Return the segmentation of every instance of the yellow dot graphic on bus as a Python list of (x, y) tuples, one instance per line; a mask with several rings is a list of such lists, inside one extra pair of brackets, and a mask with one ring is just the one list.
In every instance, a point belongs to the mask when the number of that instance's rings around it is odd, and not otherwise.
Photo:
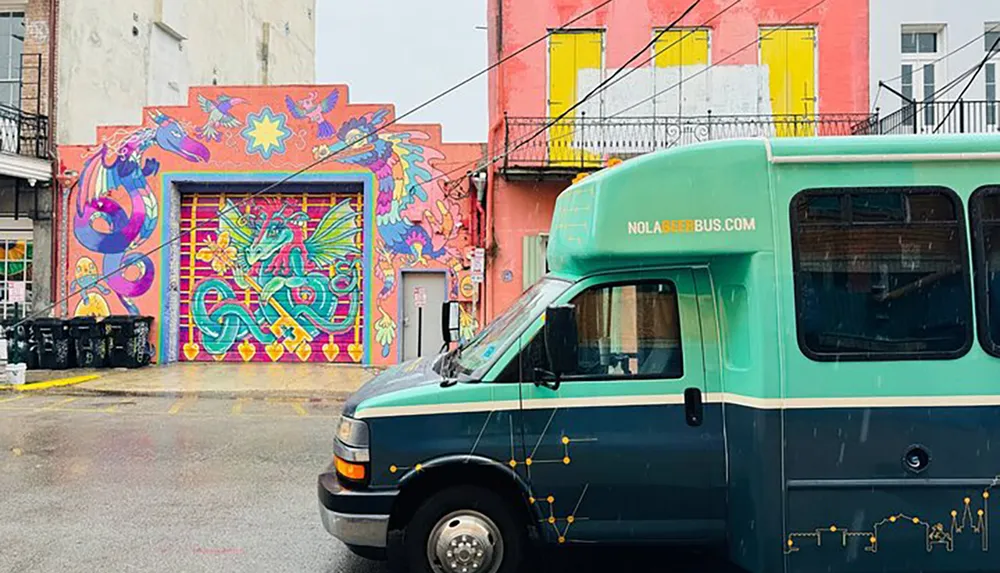
[(517, 464), (516, 460), (512, 459), (509, 462), (510, 467), (514, 468), (518, 465)]
[(419, 464), (419, 463), (414, 467), (415, 471), (417, 471), (418, 472), (422, 470), (422, 464)]
[(897, 518), (894, 516), (893, 516), (889, 518), (890, 523), (891, 522), (896, 522)]
[(558, 541), (560, 543), (565, 543), (565, 537), (563, 536), (559, 536)]
[(794, 543), (792, 539), (788, 539), (787, 544), (790, 547), (792, 547)]
[(980, 516), (982, 516), (984, 515), (984, 511), (985, 510), (981, 509), (976, 513)]
[(957, 517), (958, 512), (956, 510), (952, 510), (951, 512), (951, 516), (953, 517)]
[(549, 495), (547, 498), (548, 503), (554, 503), (554, 496)]
[(389, 469), (389, 470), (391, 473), (395, 473), (399, 470), (398, 469), (396, 465), (391, 465)]
[(575, 519), (575, 517), (573, 516), (568, 516), (567, 519), (567, 523), (571, 523), (570, 524), (574, 523)]
[(525, 461), (525, 464), (528, 466), (532, 465), (532, 460), (531, 458), (527, 458)]
[(830, 526), (830, 528), (829, 528), (831, 532), (835, 532), (837, 531), (837, 527), (835, 526)]
[(555, 517), (550, 517), (549, 516), (548, 521), (550, 524), (554, 524), (556, 520)]
[(534, 497), (530, 497), (529, 499), (529, 503), (531, 504), (535, 504), (536, 503), (536, 499)]
[(568, 437), (564, 436), (563, 436), (561, 441), (564, 445), (569, 444), (570, 440)]
[(970, 504), (971, 500), (969, 497), (965, 497), (967, 498), (964, 498), (964, 502), (966, 505)]
[(982, 496), (984, 499), (988, 499), (990, 496), (989, 492), (983, 492)]
[(913, 517), (912, 520), (913, 523), (915, 524), (919, 524), (919, 518), (917, 517)]
[(873, 536), (871, 537), (870, 538), (870, 543), (874, 544), (875, 543), (877, 542), (877, 538)]
[(563, 462), (565, 465), (569, 465), (571, 461), (570, 457), (567, 456), (563, 458)]

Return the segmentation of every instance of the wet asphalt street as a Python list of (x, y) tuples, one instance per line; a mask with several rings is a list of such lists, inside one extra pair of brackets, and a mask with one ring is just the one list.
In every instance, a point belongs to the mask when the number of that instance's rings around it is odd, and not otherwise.
[[(79, 397), (54, 395), (0, 396), (0, 572), (79, 572), (112, 571), (226, 572), (231, 571), (384, 573), (386, 567), (355, 557), (323, 530), (317, 510), (316, 474), (328, 462), (339, 402), (319, 401)], [(600, 552), (596, 555), (572, 553), (557, 558), (545, 571), (626, 570), (631, 559), (637, 567), (657, 556)], [(708, 573), (707, 563), (694, 563), (682, 569)]]

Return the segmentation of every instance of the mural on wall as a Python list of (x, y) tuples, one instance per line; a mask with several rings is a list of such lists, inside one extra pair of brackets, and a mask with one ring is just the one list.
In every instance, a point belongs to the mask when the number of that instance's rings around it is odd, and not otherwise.
[(184, 231), (181, 246), (181, 278), (184, 295), (180, 301), (181, 352), (186, 360), (196, 360), (203, 351), (216, 360), (269, 361), (360, 361), (362, 357), (361, 324), (361, 197), (303, 192), (292, 198), (285, 195), (231, 197), (225, 194), (190, 193), (182, 196), (181, 221), (190, 221), (190, 230)]
[[(435, 261), (458, 272), (462, 267), (460, 253), (449, 244), (457, 237), (455, 222), (457, 206), (445, 195), (442, 184), (424, 185), (441, 174), (429, 164), (442, 155), (420, 144), (428, 135), (416, 131), (375, 133), (388, 117), (387, 109), (346, 121), (337, 131), (332, 144), (318, 146), (313, 151), (318, 159), (336, 153), (336, 161), (362, 167), (376, 176), (375, 220), (378, 237), (376, 244), (374, 267), (376, 276), (383, 284), (376, 301), (378, 317), (374, 322), (375, 336), (383, 356), (388, 356), (391, 346), (397, 335), (398, 325), (387, 305), (387, 298), (396, 292), (396, 268), (424, 267)], [(457, 292), (457, 283), (453, 281), (453, 292)]]
[[(443, 175), (453, 166), (471, 163), (481, 155), (480, 145), (442, 143), (438, 126), (394, 125), (376, 133), (393, 119), (390, 107), (348, 104), (346, 86), (286, 86), (194, 89), (188, 106), (148, 110), (143, 127), (100, 127), (97, 147), (70, 146), (59, 149), (63, 170), (79, 170), (78, 180), (63, 190), (59, 282), (63, 295), (72, 295), (62, 313), (79, 316), (142, 315), (155, 317), (154, 340), (161, 360), (307, 361), (393, 363), (399, 354), (399, 271), (414, 268), (449, 270), (449, 299), (460, 298), (457, 274), (469, 266), (463, 254), (470, 244), (465, 225), (472, 201)], [(298, 179), (255, 196), (265, 186), (321, 158), (327, 159)], [(464, 307), (461, 322), (463, 336), (472, 336), (479, 327), (471, 307)]]
[[(210, 153), (206, 147), (190, 137), (177, 121), (155, 110), (149, 115), (156, 126), (141, 129), (132, 133), (114, 150), (106, 143), (86, 161), (80, 175), (79, 189), (76, 194), (73, 229), (76, 240), (90, 254), (79, 257), (75, 263), (77, 271), (76, 281), (88, 291), (78, 314), (105, 314), (109, 308), (106, 296), (113, 294), (129, 314), (138, 314), (136, 299), (149, 291), (154, 281), (155, 267), (142, 248), (152, 235), (159, 221), (159, 205), (149, 180), (160, 170), (160, 161), (145, 154), (153, 147), (195, 163), (209, 161)], [(94, 273), (95, 260), (100, 261), (100, 274)]]

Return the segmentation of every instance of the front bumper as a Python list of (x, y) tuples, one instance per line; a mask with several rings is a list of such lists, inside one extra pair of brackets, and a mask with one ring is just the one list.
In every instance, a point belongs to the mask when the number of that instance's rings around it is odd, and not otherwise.
[(354, 491), (343, 488), (331, 467), (319, 476), (318, 484), (319, 506), (322, 523), (329, 533), (347, 545), (381, 548), (387, 547), (389, 522), (392, 505), (398, 492), (394, 491)]

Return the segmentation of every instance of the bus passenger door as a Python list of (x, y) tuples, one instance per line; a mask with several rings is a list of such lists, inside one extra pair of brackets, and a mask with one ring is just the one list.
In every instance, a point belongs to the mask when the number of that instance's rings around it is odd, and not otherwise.
[(540, 330), (522, 351), (522, 405), (525, 460), (511, 460), (512, 464), (524, 463), (542, 533), (556, 543), (607, 541), (671, 541), (692, 542), (725, 540), (725, 493), (721, 411), (706, 402), (705, 360), (698, 300), (693, 271), (684, 269), (605, 276), (578, 283), (570, 293), (568, 302), (576, 306), (580, 360), (575, 374), (563, 379), (557, 390), (533, 373), (546, 368), (543, 336)]

